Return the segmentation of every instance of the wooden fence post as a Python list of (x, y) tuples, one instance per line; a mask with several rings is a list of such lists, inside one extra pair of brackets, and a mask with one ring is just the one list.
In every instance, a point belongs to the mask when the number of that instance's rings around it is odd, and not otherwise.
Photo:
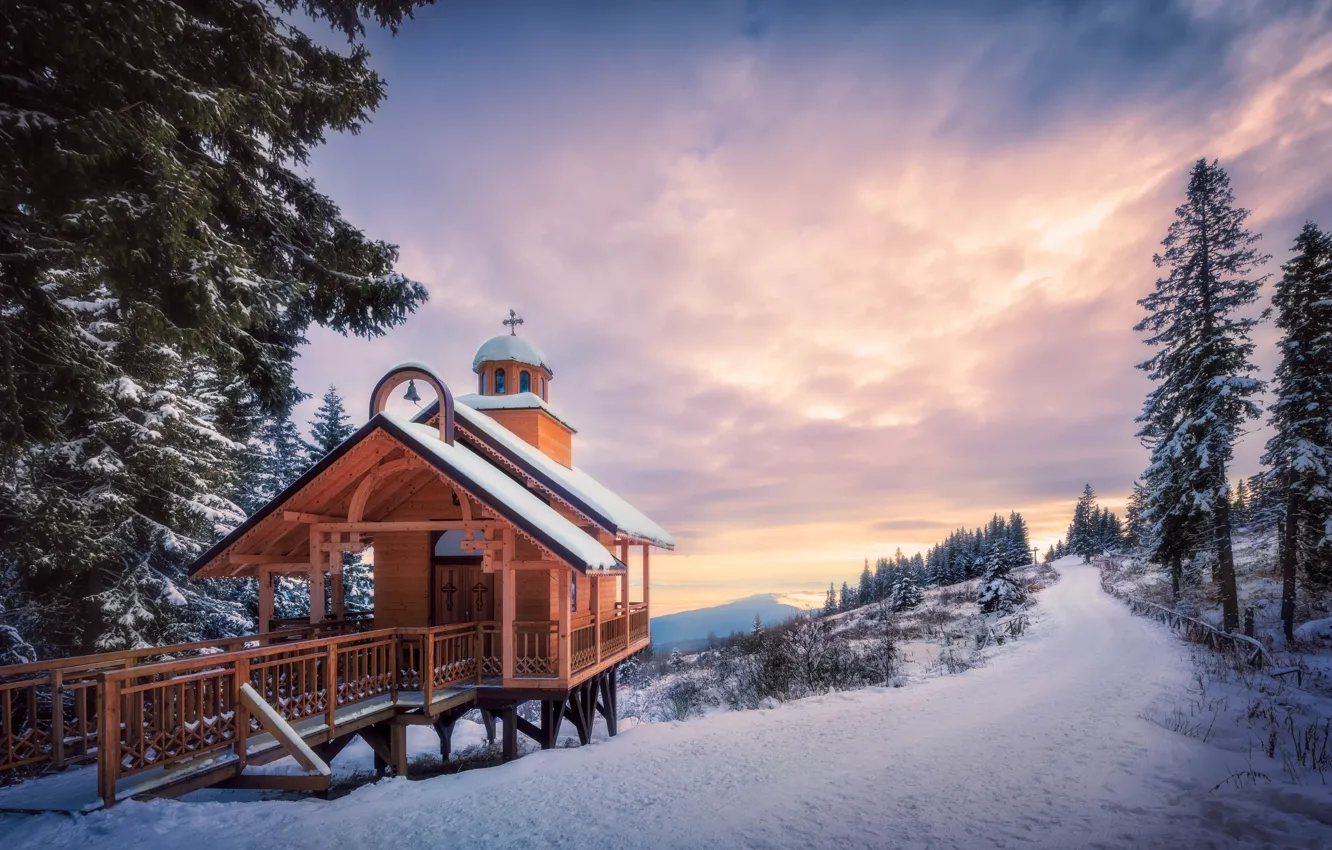
[(423, 644), (421, 648), (421, 683), (424, 714), (428, 716), (433, 694), (433, 679), (435, 663), (434, 654), (434, 642), (433, 635), (430, 630), (426, 630), (421, 637)]
[[(62, 770), (65, 766), (63, 706), (63, 671), (57, 668), (51, 671), (51, 761), (53, 769)], [(37, 722), (34, 717), (34, 727)]]
[(335, 731), (338, 689), (337, 662), (337, 645), (332, 639), (327, 646), (324, 659), (328, 740), (333, 740)]
[(243, 770), (246, 764), (250, 718), (248, 708), (240, 698), (240, 687), (250, 681), (248, 657), (242, 657), (235, 662), (231, 702), (234, 713), (236, 726), (234, 734), (235, 748), (241, 770)]
[(99, 674), (98, 679), (100, 685), (101, 703), (99, 707), (98, 791), (105, 807), (115, 803), (120, 761), (120, 682), (115, 679), (107, 679), (106, 674)]

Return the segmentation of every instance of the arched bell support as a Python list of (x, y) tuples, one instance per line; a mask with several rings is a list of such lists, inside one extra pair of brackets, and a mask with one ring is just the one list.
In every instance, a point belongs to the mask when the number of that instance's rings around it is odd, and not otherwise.
[(384, 375), (375, 386), (370, 403), (369, 414), (371, 418), (383, 411), (394, 390), (404, 382), (422, 380), (434, 388), (440, 403), (440, 413), (438, 421), (440, 439), (448, 445), (453, 445), (455, 432), (455, 409), (453, 397), (446, 384), (427, 366), (413, 363), (396, 366)]

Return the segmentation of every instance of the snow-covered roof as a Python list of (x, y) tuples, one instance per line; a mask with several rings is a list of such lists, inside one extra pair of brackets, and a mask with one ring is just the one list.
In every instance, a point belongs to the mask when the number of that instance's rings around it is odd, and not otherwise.
[(607, 570), (621, 567), (620, 563), (602, 544), (575, 525), (490, 461), (456, 440), (451, 446), (439, 438), (438, 430), (426, 425), (414, 423), (408, 418), (389, 411), (378, 414), (394, 427), (390, 431), (429, 460), (438, 460), (447, 468), (446, 472), (460, 484), (524, 530), (533, 531), (540, 542), (577, 567), (586, 570)]
[(463, 403), (475, 410), (542, 409), (552, 417), (576, 433), (575, 429), (545, 401), (533, 392), (522, 392), (522, 393), (499, 395), (482, 395), (474, 393), (455, 396), (455, 403)]
[[(569, 500), (572, 504), (611, 532), (645, 540), (666, 548), (675, 547), (672, 535), (622, 498), (578, 468), (568, 468), (556, 462), (491, 418), (461, 399), (455, 398), (455, 415), (464, 427), (481, 437), (487, 443), (511, 459), (545, 486)], [(429, 418), (428, 409), (418, 419)]]
[(473, 363), (473, 370), (478, 372), (482, 363), (498, 361), (513, 361), (545, 368), (553, 373), (546, 364), (543, 353), (533, 344), (525, 338), (512, 335), (499, 335), (488, 340), (477, 350)]

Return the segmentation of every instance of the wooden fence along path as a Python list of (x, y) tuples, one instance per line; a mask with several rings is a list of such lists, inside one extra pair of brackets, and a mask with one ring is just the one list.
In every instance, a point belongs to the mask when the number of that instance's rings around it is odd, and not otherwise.
[(1265, 646), (1254, 638), (1223, 631), (1203, 621), (1186, 616), (1164, 606), (1134, 597), (1121, 591), (1110, 583), (1105, 571), (1118, 569), (1118, 564), (1112, 561), (1102, 566), (1101, 581), (1102, 589), (1109, 595), (1127, 603), (1133, 613), (1152, 618), (1180, 632), (1186, 640), (1204, 645), (1218, 652), (1231, 654), (1254, 668), (1266, 668), (1278, 676), (1290, 671), (1274, 669), (1275, 665)]
[(200, 756), (219, 756), (238, 773), (259, 744), (276, 749), (278, 732), (265, 726), (243, 702), (241, 688), (248, 684), (278, 716), (316, 744), (334, 740), (342, 723), (362, 726), (379, 711), (393, 712), (400, 702), (425, 709), (479, 683), (483, 672), (478, 653), (483, 629), (477, 624), (395, 629), (319, 636), (348, 626), (344, 623), (218, 641), (64, 659), (0, 669), (0, 773), (97, 758), (99, 794), (107, 805), (116, 799), (116, 783), (127, 777), (201, 763)]

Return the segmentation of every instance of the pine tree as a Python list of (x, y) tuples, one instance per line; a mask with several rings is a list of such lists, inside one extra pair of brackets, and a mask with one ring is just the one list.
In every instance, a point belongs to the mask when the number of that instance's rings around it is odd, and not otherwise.
[(1026, 595), (1022, 586), (1011, 574), (1013, 567), (1014, 554), (1008, 541), (1002, 538), (995, 541), (985, 562), (985, 569), (978, 592), (977, 600), (983, 613), (1008, 612), (1025, 601)]
[(1099, 553), (1096, 537), (1095, 522), (1095, 515), (1097, 508), (1095, 502), (1095, 494), (1090, 484), (1087, 483), (1081, 496), (1075, 506), (1073, 519), (1068, 534), (1068, 546), (1071, 553), (1083, 557), (1084, 562), (1089, 562), (1091, 558)]
[(311, 439), (309, 445), (309, 461), (311, 465), (331, 452), (356, 431), (345, 411), (343, 400), (334, 385), (330, 385), (323, 397), (311, 423)]
[(860, 577), (857, 595), (857, 605), (863, 605), (875, 600), (875, 584), (873, 576), (870, 570), (868, 559), (865, 559), (862, 573)]
[(834, 584), (830, 582), (828, 592), (823, 611), (826, 616), (837, 612), (837, 601), (836, 592), (834, 588)]
[(402, 322), (426, 297), (424, 288), (395, 272), (396, 247), (365, 238), (298, 170), (328, 130), (356, 130), (384, 95), (363, 45), (342, 53), (308, 37), (281, 15), (298, 7), (360, 41), (365, 17), (394, 28), (416, 4), (413, 0), (309, 0), (112, 4), (82, 0), (15, 0), (6, 5), (0, 46), (0, 182), (8, 191), (0, 209), (0, 482), (0, 575), (12, 581), (3, 594), (29, 611), (27, 640), (43, 653), (203, 636), (220, 628), (247, 628), (219, 585), (185, 585), (182, 565), (234, 520), (239, 446), (254, 435), (232, 429), (202, 384), (186, 390), (191, 371), (203, 371), (230, 396), (275, 415), (299, 397), (291, 374), (296, 351), (311, 323), (370, 337)]
[(1223, 607), (1223, 628), (1233, 632), (1240, 624), (1231, 535), (1229, 486), (1226, 471), (1240, 426), (1261, 413), (1251, 398), (1263, 385), (1253, 377), (1251, 330), (1258, 320), (1236, 315), (1256, 300), (1263, 278), (1249, 276), (1266, 258), (1253, 248), (1259, 237), (1243, 228), (1249, 212), (1235, 206), (1228, 176), (1218, 165), (1201, 159), (1191, 171), (1186, 200), (1163, 241), (1164, 252), (1153, 257), (1158, 267), (1168, 270), (1153, 292), (1138, 303), (1149, 313), (1134, 329), (1149, 334), (1145, 342), (1157, 351), (1140, 365), (1157, 385), (1148, 395), (1138, 422), (1142, 425), (1139, 435), (1152, 452), (1148, 474), (1150, 514), (1158, 529), (1177, 534), (1178, 530), (1166, 528), (1167, 518), (1186, 519), (1197, 513), (1211, 527)]
[[(1275, 433), (1268, 442), (1263, 460), (1270, 469), (1269, 482), (1285, 494), (1285, 514), (1280, 556), (1283, 577), (1282, 618), (1286, 640), (1293, 640), (1297, 563), (1303, 554), (1309, 582), (1323, 590), (1332, 585), (1332, 339), (1332, 237), (1308, 221), (1294, 243), (1295, 256), (1285, 264), (1273, 298), (1277, 326), (1284, 332), (1279, 344), (1282, 356), (1274, 378), (1276, 400), (1269, 413)], [(1300, 546), (1305, 536), (1309, 545)]]
[(897, 578), (891, 597), (891, 606), (894, 613), (913, 609), (919, 606), (923, 600), (923, 594), (915, 577), (912, 573), (908, 572)]

